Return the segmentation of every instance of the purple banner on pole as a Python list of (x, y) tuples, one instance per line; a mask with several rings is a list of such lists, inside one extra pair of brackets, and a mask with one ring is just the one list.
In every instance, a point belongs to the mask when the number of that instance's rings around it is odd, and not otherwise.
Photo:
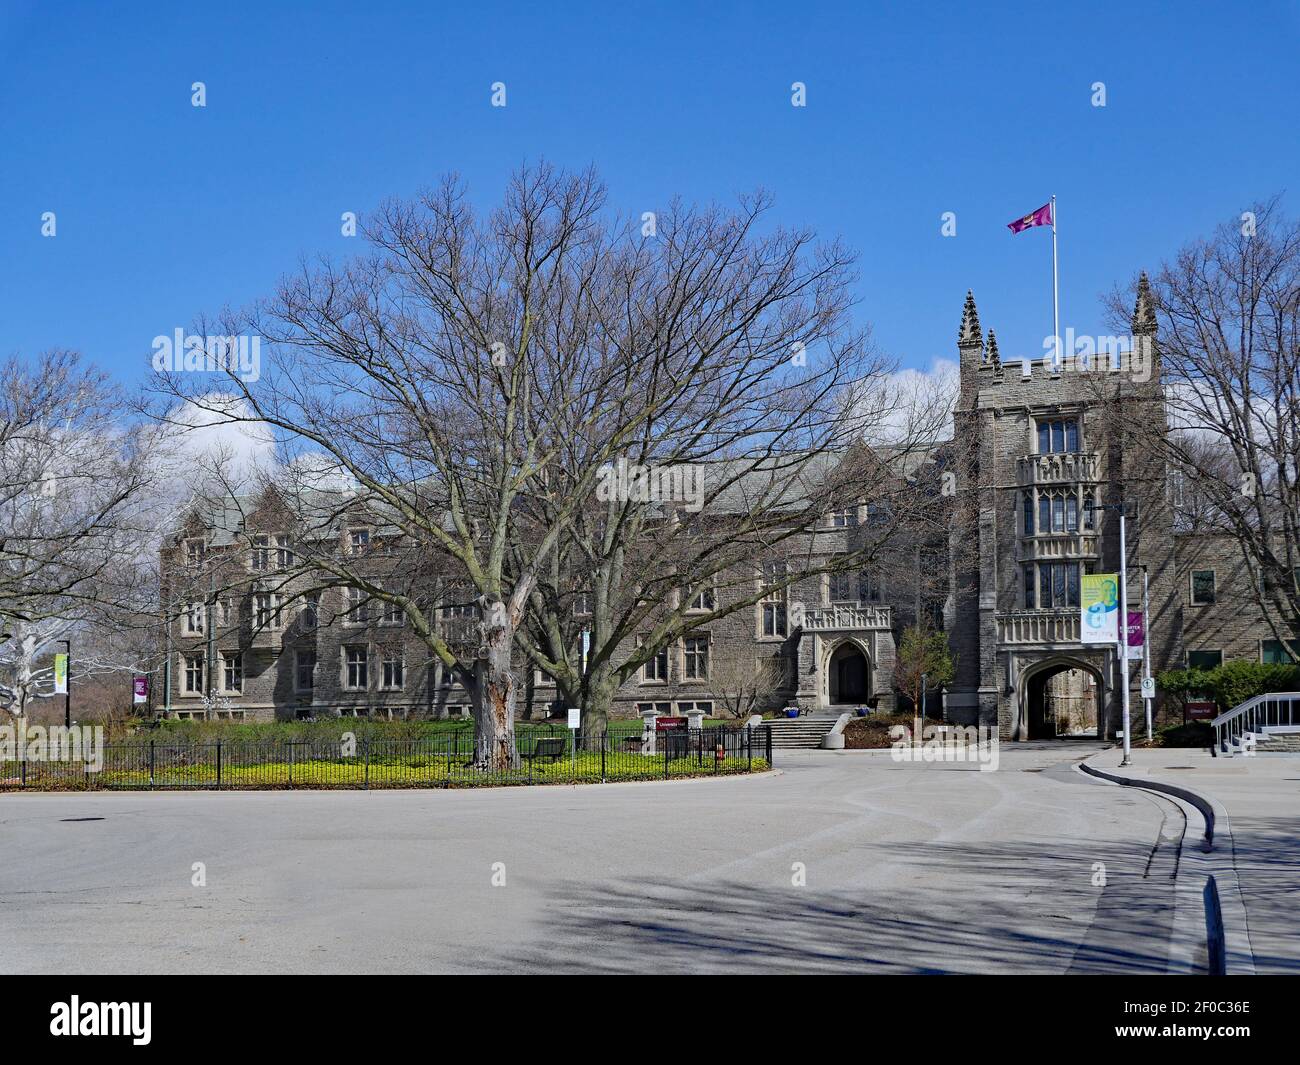
[(1127, 616), (1127, 658), (1141, 660), (1143, 656), (1143, 647), (1145, 639), (1142, 611), (1134, 612), (1130, 611)]

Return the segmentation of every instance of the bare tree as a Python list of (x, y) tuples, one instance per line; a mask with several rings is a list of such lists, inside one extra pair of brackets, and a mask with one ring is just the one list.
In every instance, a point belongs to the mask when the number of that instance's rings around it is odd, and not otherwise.
[[(818, 365), (792, 376), (782, 364), (796, 334), (779, 334), (765, 364), (755, 365), (760, 346), (742, 341), (739, 353), (719, 351), (703, 371), (726, 381), (731, 357), (743, 362), (746, 380), (735, 406), (718, 401), (680, 421), (671, 406), (649, 421), (637, 451), (608, 473), (615, 485), (576, 513), (536, 588), (521, 646), (538, 669), (554, 679), (564, 705), (584, 707), (584, 729), (601, 732), (616, 691), (666, 648), (742, 611), (759, 614), (765, 635), (794, 639), (802, 622), (804, 588), (828, 574), (843, 578), (868, 600), (877, 595), (881, 571), (908, 574), (908, 591), (916, 590), (917, 609), (935, 613), (948, 592), (946, 566), (934, 564), (933, 550), (942, 549), (954, 500), (944, 495), (941, 472), (944, 418), (906, 409), (917, 397), (899, 390), (885, 362), (842, 319), (843, 275), (837, 267), (814, 316), (828, 331)], [(677, 481), (697, 489), (692, 502), (664, 487)], [(782, 321), (796, 323), (810, 307), (782, 307)], [(696, 437), (726, 445), (704, 455)], [(714, 655), (709, 670), (727, 667)]]
[[(139, 430), (122, 423), (120, 406), (105, 376), (83, 365), (75, 353), (57, 351), (45, 353), (33, 364), (14, 357), (0, 367), (0, 648), (0, 704), (20, 713), (31, 697), (49, 693), (48, 663), (41, 664), (54, 642), (113, 616), (133, 615), (141, 604), (142, 568), (154, 564), (143, 547), (155, 518), (146, 511), (145, 490), (152, 481), (148, 455)], [(76, 659), (77, 676), (108, 665), (89, 656)]]
[(25, 716), (33, 702), (55, 697), (54, 657), (67, 641), (71, 651), (66, 681), (77, 691), (85, 681), (120, 674), (148, 674), (156, 671), (158, 662), (155, 618), (122, 618), (120, 604), (113, 604), (106, 610), (83, 604), (69, 616), (44, 618), (36, 622), (13, 618), (8, 625), (8, 638), (0, 647), (0, 706), (19, 717)]
[[(345, 505), (383, 517), (405, 573), (445, 574), (450, 586), (470, 589), (479, 611), (478, 640), (461, 649), (430, 621), (428, 596), (382, 586), (348, 552), (319, 552), (312, 560), (338, 581), (398, 607), (438, 661), (465, 681), (474, 695), (478, 756), (496, 767), (512, 763), (515, 680), (510, 663), (515, 636), (542, 569), (578, 509), (592, 496), (600, 468), (633, 448), (649, 417), (677, 401), (685, 419), (727, 388), (709, 376), (701, 352), (735, 337), (709, 338), (710, 321), (697, 286), (710, 284), (709, 263), (723, 256), (731, 282), (743, 275), (750, 244), (746, 230), (720, 215), (708, 215), (713, 244), (696, 248), (646, 241), (604, 219), (604, 191), (592, 174), (564, 175), (542, 166), (516, 175), (500, 208), (479, 220), (451, 179), (415, 203), (389, 202), (366, 227), (373, 254), (342, 267), (320, 264), (285, 282), (273, 299), (220, 329), (225, 336), (250, 332), (265, 340), (268, 358), (256, 382), (230, 368), (222, 381), (247, 407), (211, 400), (209, 378), (170, 371), (160, 379), (168, 399), (185, 398), (218, 420), (256, 419), (277, 433), (285, 460), (306, 447), (325, 453), (354, 484)], [(800, 283), (787, 265), (753, 262), (753, 291)], [(560, 461), (574, 440), (583, 442), (582, 463)], [(744, 385), (744, 373), (733, 373), (729, 387)], [(756, 320), (746, 334), (753, 341), (762, 327)], [(742, 323), (738, 304), (726, 318)]]
[[(1283, 216), (1276, 198), (1219, 227), (1209, 239), (1192, 242), (1148, 282), (1145, 274), (1138, 282), (1133, 332), (1155, 336), (1164, 411), (1155, 413), (1144, 403), (1112, 406), (1133, 445), (1149, 449), (1167, 467), (1176, 515), (1183, 527), (1228, 534), (1236, 541), (1253, 580), (1253, 593), (1277, 639), (1294, 647), (1300, 629), (1300, 366), (1300, 224)], [(1109, 300), (1115, 318), (1123, 315), (1130, 300), (1117, 291)]]
[(709, 690), (728, 716), (737, 719), (744, 719), (754, 713), (761, 712), (767, 702), (789, 682), (784, 674), (783, 661), (780, 657), (755, 658), (736, 655), (716, 658), (710, 667)]

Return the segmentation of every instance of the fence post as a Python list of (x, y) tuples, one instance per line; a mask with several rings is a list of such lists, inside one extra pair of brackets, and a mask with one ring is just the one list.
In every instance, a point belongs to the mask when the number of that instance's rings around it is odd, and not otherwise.
[(608, 740), (608, 732), (601, 737), (601, 779), (602, 783), (606, 782), (606, 751)]
[(765, 750), (766, 760), (770, 769), (772, 764), (772, 735), (771, 724), (763, 725), (765, 737)]
[(26, 781), (26, 758), (24, 757), (20, 762), (20, 786), (25, 787)]
[(216, 786), (219, 790), (221, 786), (222, 762), (222, 744), (218, 738), (216, 745)]
[(663, 746), (664, 752), (664, 774), (666, 780), (669, 776), (669, 749), (671, 741), (668, 733), (665, 733)]
[(368, 735), (363, 739), (365, 754), (364, 782), (363, 787), (367, 791), (369, 785), (370, 751), (369, 736)]
[(292, 775), (293, 763), (293, 742), (286, 742), (287, 752), (288, 782), (289, 789), (292, 789), (293, 783)]
[(155, 767), (155, 741), (151, 738), (149, 753), (149, 785), (151, 789), (154, 787)]

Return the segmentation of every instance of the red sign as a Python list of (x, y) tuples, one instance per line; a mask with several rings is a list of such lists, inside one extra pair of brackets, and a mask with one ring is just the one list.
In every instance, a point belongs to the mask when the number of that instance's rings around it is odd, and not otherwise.
[(133, 703), (138, 704), (146, 702), (148, 697), (148, 676), (135, 676), (133, 679)]
[(1186, 703), (1187, 717), (1193, 720), (1205, 720), (1215, 718), (1218, 713), (1217, 704), (1213, 702), (1190, 702)]
[(655, 724), (656, 731), (670, 731), (683, 730), (687, 728), (687, 719), (684, 717), (655, 717)]

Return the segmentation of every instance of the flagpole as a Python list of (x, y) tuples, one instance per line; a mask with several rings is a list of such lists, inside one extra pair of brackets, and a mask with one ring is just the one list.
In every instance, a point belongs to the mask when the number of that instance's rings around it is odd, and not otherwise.
[(1052, 220), (1052, 258), (1053, 292), (1054, 333), (1055, 345), (1055, 368), (1059, 373), (1063, 368), (1059, 319), (1059, 303), (1057, 249), (1057, 217), (1056, 198), (1053, 194), (1051, 198)]

